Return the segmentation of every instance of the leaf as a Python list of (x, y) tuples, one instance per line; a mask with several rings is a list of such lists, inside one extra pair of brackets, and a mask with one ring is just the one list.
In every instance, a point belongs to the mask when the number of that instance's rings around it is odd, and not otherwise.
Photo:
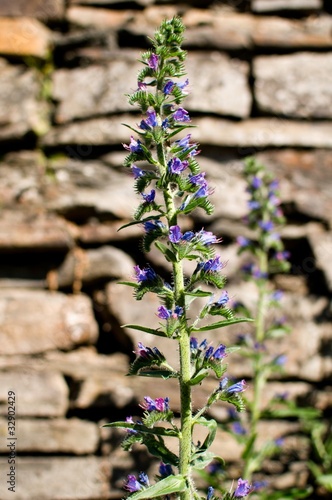
[(132, 221), (120, 227), (117, 231), (119, 231), (125, 228), (132, 226), (132, 225), (143, 224), (148, 221), (152, 220), (156, 220), (160, 219), (160, 215), (156, 215), (156, 216), (151, 215), (151, 216), (144, 218), (144, 219)]
[(132, 324), (124, 324), (126, 325), (122, 325), (121, 328), (130, 328), (135, 330), (142, 331), (146, 333), (149, 333), (157, 336), (166, 337), (166, 335), (163, 331), (150, 328), (138, 325)]
[(139, 284), (134, 282), (122, 281), (116, 283), (119, 284), (133, 287), (134, 288), (138, 288), (139, 286)]
[(205, 369), (202, 369), (190, 379), (189, 383), (191, 386), (196, 385), (200, 383), (209, 375), (209, 371)]
[(139, 500), (150, 499), (158, 497), (162, 497), (173, 493), (177, 493), (185, 491), (188, 487), (185, 478), (181, 475), (171, 475), (153, 485), (145, 489), (130, 495), (130, 500)]
[(224, 320), (201, 327), (198, 328), (194, 327), (191, 328), (191, 331), (198, 332), (208, 331), (211, 330), (231, 325), (243, 322), (250, 322), (254, 321), (253, 319), (249, 318), (234, 318), (230, 320)]
[(157, 427), (151, 428), (146, 426), (142, 424), (134, 424), (122, 421), (113, 422), (102, 425), (102, 427), (123, 428), (128, 430), (132, 430), (136, 431), (141, 434), (149, 434), (161, 436), (174, 437), (178, 437), (178, 432), (173, 429), (169, 429), (162, 427)]
[(198, 297), (209, 297), (213, 295), (213, 293), (212, 292), (208, 292), (198, 289), (192, 292), (185, 292), (186, 297), (187, 296)]
[(192, 467), (196, 469), (197, 470), (201, 470), (208, 466), (213, 460), (215, 460), (216, 456), (213, 452), (205, 451), (203, 452), (198, 452), (193, 455), (191, 462)]
[(166, 370), (143, 370), (145, 371), (141, 371), (137, 374), (140, 376), (153, 377), (165, 379), (165, 380), (171, 378), (178, 378), (178, 373), (174, 371)]
[(209, 448), (213, 442), (215, 438), (217, 429), (217, 423), (214, 419), (209, 420), (207, 419), (203, 416), (201, 416), (195, 421), (195, 425), (198, 424), (208, 428), (209, 432), (206, 438), (200, 448), (201, 451), (205, 450)]
[(163, 244), (160, 242), (155, 242), (155, 246), (161, 251), (169, 262), (177, 262), (177, 258), (175, 254)]

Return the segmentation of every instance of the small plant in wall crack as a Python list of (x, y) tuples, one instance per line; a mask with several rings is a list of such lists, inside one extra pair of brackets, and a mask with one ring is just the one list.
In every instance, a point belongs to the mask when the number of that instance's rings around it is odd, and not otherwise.
[[(211, 500), (218, 498), (210, 486), (202, 497), (194, 484), (193, 472), (204, 468), (214, 460), (223, 461), (210, 450), (216, 434), (217, 423), (206, 415), (212, 405), (221, 401), (230, 404), (238, 412), (245, 410), (242, 395), (247, 382), (230, 380), (225, 374), (227, 367), (224, 359), (233, 349), (222, 344), (216, 345), (205, 338), (205, 333), (250, 319), (236, 316), (229, 306), (223, 271), (225, 264), (215, 253), (215, 245), (222, 240), (207, 230), (184, 231), (182, 220), (198, 208), (209, 215), (214, 211), (209, 196), (212, 191), (197, 161), (198, 145), (192, 141), (190, 131), (192, 125), (189, 113), (182, 105), (188, 91), (189, 82), (185, 75), (186, 52), (181, 49), (184, 27), (179, 17), (162, 23), (152, 40), (152, 49), (141, 55), (142, 70), (138, 74), (137, 90), (129, 96), (129, 103), (139, 106), (143, 116), (136, 128), (131, 128), (130, 141), (123, 147), (129, 152), (124, 163), (132, 172), (135, 190), (140, 199), (133, 221), (127, 225), (140, 224), (143, 229), (143, 249), (148, 253), (154, 245), (172, 267), (172, 280), (169, 284), (149, 265), (134, 267), (134, 281), (122, 283), (132, 288), (135, 298), (141, 301), (147, 293), (156, 294), (161, 302), (156, 311), (150, 311), (161, 319), (158, 328), (132, 324), (125, 325), (126, 327), (164, 338), (174, 345), (174, 356), (179, 355), (179, 369), (175, 369), (158, 348), (138, 343), (135, 360), (130, 367), (129, 375), (160, 378), (162, 393), (156, 400), (146, 395), (140, 405), (143, 414), (142, 418), (127, 417), (126, 421), (105, 424), (110, 427), (122, 428), (126, 431), (123, 446), (128, 451), (136, 444), (144, 444), (149, 452), (160, 460), (159, 474), (153, 479), (149, 479), (143, 470), (138, 477), (129, 474), (124, 486), (131, 500), (150, 499), (154, 498), (188, 500), (205, 498)], [(192, 389), (212, 373), (216, 378), (215, 388), (200, 411), (194, 411)], [(177, 379), (180, 393), (180, 424), (176, 423), (170, 400), (167, 396), (167, 379)], [(246, 497), (252, 489), (248, 480), (241, 477), (231, 491), (223, 494), (223, 500)], [(194, 442), (193, 431), (197, 425), (206, 429), (206, 439), (202, 442)], [(203, 305), (195, 320), (190, 312), (193, 301), (203, 301)], [(184, 261), (195, 261), (194, 272), (187, 278), (184, 273)], [(177, 454), (171, 451), (165, 442), (170, 438), (177, 441)]]

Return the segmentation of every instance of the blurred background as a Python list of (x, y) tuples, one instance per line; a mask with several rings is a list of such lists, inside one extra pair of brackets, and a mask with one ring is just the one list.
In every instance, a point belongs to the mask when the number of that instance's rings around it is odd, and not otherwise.
[[(188, 228), (211, 230), (223, 239), (217, 250), (227, 263), (228, 294), (244, 301), (252, 293), (238, 275), (243, 262), (237, 254), (236, 236), (247, 234), (243, 219), (247, 212), (245, 185), (241, 173), (245, 156), (254, 155), (280, 179), (282, 207), (288, 222), (281, 236), (291, 256), (291, 273), (274, 277), (274, 286), (284, 289), (283, 312), (292, 328), (290, 336), (278, 343), (276, 352), (288, 355), (284, 375), (272, 381), (269, 391), (288, 392), (298, 405), (320, 408), (325, 423), (332, 415), (332, 329), (331, 325), (332, 253), (332, 6), (329, 0), (199, 0), (176, 2), (164, 0), (0, 0), (0, 255), (0, 499), (13, 498), (6, 485), (7, 457), (7, 395), (10, 390), (16, 393), (17, 431), (17, 500), (77, 500), (120, 499), (126, 474), (154, 467), (144, 448), (130, 455), (120, 450), (121, 432), (99, 428), (103, 423), (138, 414), (137, 404), (145, 396), (170, 396), (172, 407), (178, 409), (177, 385), (170, 381), (158, 384), (154, 379), (125, 377), (137, 342), (155, 346), (154, 340), (119, 326), (126, 323), (157, 324), (155, 298), (134, 302), (130, 289), (117, 285), (117, 281), (133, 277), (133, 265), (149, 263), (165, 277), (170, 272), (155, 251), (145, 257), (140, 250), (141, 227), (133, 226), (117, 233), (118, 228), (130, 221), (137, 203), (131, 175), (121, 166), (125, 155), (121, 143), (128, 143), (130, 132), (121, 123), (134, 124), (141, 120), (136, 110), (128, 105), (125, 94), (137, 89), (138, 54), (149, 46), (146, 39), (164, 19), (180, 13), (187, 28), (185, 38), (190, 94), (184, 104), (197, 128), (192, 132), (202, 151), (198, 159), (214, 190), (215, 212), (211, 218), (198, 211), (187, 222)], [(262, 434), (286, 439), (280, 458), (267, 461), (263, 472), (275, 489), (313, 484), (313, 498), (329, 498), (326, 490), (316, 484), (306, 464), (314, 452), (310, 437), (303, 433), (295, 421), (265, 421)], [(215, 447), (236, 471), (240, 451), (231, 437), (220, 430)], [(230, 370), (235, 377), (251, 377), (243, 358), (229, 357)], [(200, 408), (216, 381), (212, 378), (195, 391), (195, 405)], [(235, 330), (216, 332), (213, 337), (230, 345), (234, 340)], [(228, 416), (222, 404), (210, 414), (222, 423)], [(163, 341), (157, 345), (167, 354), (174, 347)]]

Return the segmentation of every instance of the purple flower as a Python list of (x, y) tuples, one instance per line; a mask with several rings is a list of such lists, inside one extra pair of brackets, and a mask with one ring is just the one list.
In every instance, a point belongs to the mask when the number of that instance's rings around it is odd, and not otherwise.
[(176, 306), (173, 313), (172, 310), (168, 309), (164, 306), (160, 306), (159, 308), (158, 306), (158, 312), (157, 316), (161, 319), (165, 319), (166, 320), (171, 318), (176, 319), (178, 319), (183, 313), (183, 308), (179, 306)]
[(138, 81), (138, 90), (145, 91), (147, 90), (147, 86), (144, 82), (140, 81)]
[(158, 229), (159, 230), (161, 230), (165, 228), (166, 226), (159, 220), (155, 220), (157, 221), (150, 220), (152, 221), (147, 221), (143, 223), (143, 225), (144, 229), (147, 233)]
[(250, 492), (252, 488), (248, 481), (247, 480), (243, 480), (240, 478), (239, 477), (237, 487), (234, 493), (234, 497), (237, 498), (242, 498), (248, 495)]
[(169, 236), (169, 240), (173, 243), (179, 243), (183, 235), (181, 232), (180, 227), (177, 225), (170, 227)]
[(161, 462), (159, 468), (159, 473), (163, 478), (174, 474), (172, 469), (171, 465)]
[(227, 394), (239, 393), (244, 391), (247, 387), (247, 385), (244, 379), (228, 387), (225, 389), (225, 386), (228, 382), (228, 379), (226, 379), (226, 384), (222, 382), (224, 381), (226, 377), (220, 382), (220, 386), (223, 391), (224, 389)]
[(279, 188), (279, 181), (276, 179), (275, 179), (272, 181), (271, 182), (269, 186), (271, 190), (275, 190)]
[(147, 115), (147, 119), (141, 121), (139, 127), (144, 130), (150, 130), (150, 129), (155, 127), (158, 125), (157, 116), (155, 111), (153, 108), (149, 108), (146, 113)]
[(208, 359), (211, 358), (212, 355), (214, 350), (212, 346), (211, 346), (207, 348), (206, 352), (204, 357), (206, 358), (204, 359)]
[(216, 359), (223, 359), (225, 356), (226, 358), (226, 346), (222, 344), (220, 344), (216, 349), (213, 354), (213, 358)]
[(275, 253), (274, 258), (279, 261), (283, 261), (288, 259), (290, 256), (290, 252), (286, 251), (279, 251)]
[(190, 118), (188, 111), (181, 107), (179, 107), (173, 114), (173, 118), (175, 121), (182, 122), (187, 122), (191, 121)]
[(224, 268), (225, 266), (225, 264), (220, 261), (220, 256), (217, 256), (216, 258), (210, 259), (204, 263), (202, 265), (202, 270), (206, 272), (217, 272)]
[(130, 138), (130, 143), (129, 145), (123, 144), (123, 147), (127, 150), (131, 152), (137, 153), (141, 153), (143, 150), (141, 144), (141, 142), (138, 138), (137, 142), (132, 135)]
[(154, 202), (155, 197), (155, 193), (156, 193), (154, 189), (153, 189), (150, 191), (151, 192), (146, 194), (142, 193), (142, 196), (146, 203), (150, 203)]
[[(128, 416), (127, 418), (126, 416), (126, 422), (130, 424), (135, 424), (135, 422), (133, 420), (132, 416)], [(129, 434), (137, 434), (137, 431), (132, 429), (126, 429), (126, 432)]]
[(179, 174), (185, 170), (186, 167), (187, 169), (188, 164), (187, 160), (182, 162), (179, 158), (175, 157), (168, 162), (168, 168), (169, 172), (175, 174)]
[(254, 481), (253, 484), (253, 490), (256, 491), (260, 491), (267, 487), (268, 483), (269, 482), (264, 480), (262, 481)]
[(178, 87), (181, 91), (182, 90), (189, 84), (189, 80), (187, 79), (183, 82), (178, 82), (176, 83), (171, 80), (168, 80), (164, 86), (163, 91), (165, 95), (167, 95), (171, 94), (174, 88), (174, 87)]
[(143, 472), (142, 471), (139, 475), (139, 480), (141, 484), (147, 487), (149, 486), (149, 479), (147, 474)]
[(131, 493), (138, 491), (141, 489), (142, 489), (142, 484), (138, 481), (134, 475), (128, 475), (127, 480), (123, 488)]
[(143, 177), (145, 172), (134, 164), (131, 167), (134, 177), (135, 180), (141, 177)]
[(135, 351), (136, 355), (137, 355), (143, 358), (147, 359), (149, 358), (154, 359), (157, 357), (164, 360), (165, 359), (163, 355), (156, 346), (152, 348), (144, 346), (141, 342), (140, 343), (139, 341), (137, 350)]
[(221, 295), (219, 299), (216, 302), (217, 305), (221, 307), (225, 306), (226, 304), (229, 300), (229, 296), (227, 291), (225, 290), (224, 290)]
[(154, 281), (157, 279), (157, 275), (153, 269), (149, 266), (145, 268), (141, 269), (137, 264), (134, 268), (135, 273), (137, 282), (141, 283), (145, 281)]
[(189, 79), (184, 80), (186, 81), (181, 82), (177, 82), (177, 84), (176, 84), (178, 88), (180, 88), (182, 90), (189, 85)]
[(168, 80), (164, 86), (163, 91), (163, 92), (165, 95), (169, 95), (172, 91), (175, 85), (175, 84), (172, 80)]
[(207, 491), (207, 495), (206, 500), (211, 500), (213, 496), (214, 492), (214, 488), (211, 486), (209, 486)]
[(189, 178), (189, 182), (194, 185), (200, 186), (204, 186), (207, 185), (205, 178), (206, 173), (204, 172), (194, 175), (190, 175)]
[(273, 359), (273, 363), (278, 366), (284, 366), (287, 361), (287, 356), (283, 354), (280, 354)]
[(190, 146), (190, 144), (191, 134), (187, 134), (186, 136), (181, 139), (175, 141), (175, 144), (179, 147), (183, 148), (185, 150), (189, 148)]
[(157, 316), (161, 319), (165, 319), (166, 320), (170, 318), (172, 313), (171, 310), (167, 309), (165, 306), (162, 306), (158, 307), (158, 312)]
[(274, 225), (272, 221), (259, 221), (258, 224), (260, 228), (264, 231), (268, 232), (272, 230), (274, 227)]
[(274, 441), (274, 444), (278, 447), (282, 447), (284, 443), (284, 439), (282, 437), (278, 437), (280, 438), (276, 438)]
[(231, 426), (234, 433), (238, 435), (243, 435), (247, 434), (247, 432), (246, 430), (241, 423), (242, 422), (236, 421), (234, 422), (233, 422)]
[(155, 72), (158, 68), (159, 61), (159, 57), (156, 54), (152, 53), (149, 58), (148, 60), (148, 64), (149, 68), (153, 69)]
[(190, 337), (190, 349), (192, 350), (196, 350), (198, 347), (198, 339), (195, 337)]
[(148, 396), (147, 396), (145, 397), (144, 398), (144, 403), (139, 406), (145, 410), (150, 411), (154, 411), (165, 412), (169, 410), (169, 398), (157, 398), (154, 400)]
[(236, 238), (238, 244), (241, 248), (245, 248), (249, 246), (250, 242), (251, 241), (247, 238), (242, 236), (238, 236), (237, 239)]
[(251, 185), (254, 189), (257, 189), (261, 187), (263, 182), (262, 183), (262, 179), (256, 176), (255, 176), (252, 178)]
[(201, 198), (205, 197), (209, 194), (211, 194), (211, 192), (208, 187), (206, 182), (206, 184), (202, 185), (196, 192), (195, 191), (194, 198)]
[(254, 210), (260, 208), (261, 204), (257, 201), (253, 200), (249, 200), (251, 201), (248, 201), (248, 207), (250, 210)]
[(283, 293), (281, 290), (275, 290), (271, 295), (271, 300), (278, 301), (280, 301), (282, 298), (284, 294)]
[(203, 244), (208, 246), (209, 245), (218, 243), (221, 241), (221, 237), (219, 240), (212, 232), (208, 231), (204, 231), (202, 228), (197, 234), (197, 236), (199, 239)]

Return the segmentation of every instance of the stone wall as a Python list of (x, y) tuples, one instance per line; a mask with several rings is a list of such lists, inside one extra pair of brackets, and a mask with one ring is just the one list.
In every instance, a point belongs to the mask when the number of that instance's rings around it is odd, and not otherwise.
[[(287, 353), (286, 375), (271, 382), (268, 393), (286, 391), (301, 404), (320, 408), (328, 419), (332, 410), (331, 310), (332, 202), (332, 10), (329, 0), (230, 0), (226, 1), (108, 0), (5, 0), (0, 3), (0, 133), (2, 156), (0, 165), (1, 201), (0, 236), (0, 425), (1, 499), (14, 498), (6, 486), (7, 460), (7, 391), (15, 391), (17, 406), (17, 473), (16, 500), (88, 500), (121, 498), (123, 480), (129, 472), (154, 468), (143, 449), (129, 455), (120, 450), (121, 433), (99, 428), (102, 423), (134, 414), (143, 395), (169, 394), (173, 407), (178, 408), (177, 388), (171, 381), (157, 386), (155, 380), (125, 377), (133, 350), (138, 339), (151, 346), (151, 339), (119, 327), (126, 322), (156, 323), (154, 298), (137, 303), (117, 281), (131, 277), (134, 264), (149, 261), (164, 275), (170, 271), (156, 253), (141, 255), (139, 242), (142, 229), (135, 226), (120, 232), (116, 230), (131, 219), (136, 203), (131, 177), (121, 166), (124, 155), (121, 143), (128, 142), (128, 131), (121, 123), (133, 124), (139, 120), (123, 95), (135, 89), (139, 52), (146, 47), (146, 39), (163, 18), (181, 14), (187, 27), (185, 47), (190, 51), (187, 66), (192, 93), (185, 104), (198, 128), (192, 131), (202, 150), (200, 162), (215, 188), (213, 198), (217, 210), (211, 218), (195, 212), (187, 227), (211, 229), (225, 240), (218, 250), (225, 261), (229, 295), (251, 301), (253, 293), (249, 285), (238, 283), (242, 261), (236, 254), (235, 237), (246, 232), (242, 219), (246, 212), (245, 186), (241, 176), (242, 158), (253, 153), (280, 178), (283, 207), (289, 221), (281, 236), (292, 255), (292, 274), (275, 278), (276, 285), (286, 290), (283, 307), (292, 329), (291, 336), (275, 345), (275, 353)], [(310, 452), (309, 439), (301, 433), (296, 421), (262, 422), (262, 436), (286, 437), (281, 460), (269, 460), (262, 471), (276, 488), (305, 485), (310, 480), (305, 462)], [(224, 432), (219, 431), (215, 446), (238, 475), (239, 449)], [(230, 372), (237, 377), (251, 377), (247, 365), (235, 355), (230, 360)], [(199, 407), (215, 383), (212, 378), (195, 392), (195, 405)], [(213, 336), (231, 345), (236, 332), (215, 332)], [(223, 406), (213, 409), (213, 416), (222, 422), (227, 416)], [(162, 341), (164, 352), (172, 352), (173, 346)]]

